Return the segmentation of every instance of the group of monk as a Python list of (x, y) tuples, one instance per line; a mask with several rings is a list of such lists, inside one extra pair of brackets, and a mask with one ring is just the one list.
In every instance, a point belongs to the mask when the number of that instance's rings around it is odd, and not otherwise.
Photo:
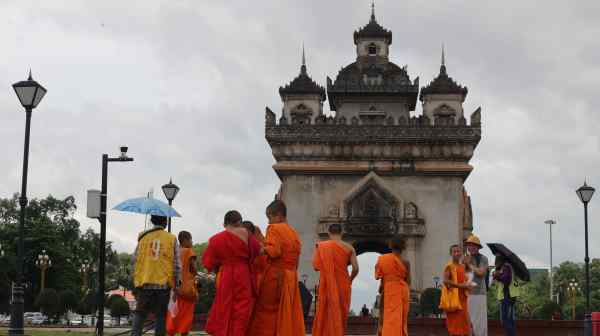
[[(298, 234), (287, 221), (287, 208), (282, 200), (275, 200), (265, 209), (269, 224), (264, 237), (258, 227), (243, 219), (237, 210), (228, 211), (224, 217), (224, 230), (209, 239), (207, 248), (202, 255), (202, 263), (207, 270), (216, 274), (216, 293), (205, 328), (206, 333), (215, 336), (304, 336), (306, 332), (297, 271), (301, 249), (301, 241)], [(155, 335), (187, 334), (191, 329), (195, 302), (198, 297), (195, 260), (191, 235), (185, 231), (180, 232), (178, 239), (173, 235), (164, 231), (166, 218), (152, 215), (153, 228), (140, 233), (136, 250), (135, 291), (137, 302), (132, 335), (140, 335), (147, 313), (154, 312), (156, 318)], [(345, 336), (350, 303), (352, 282), (359, 272), (356, 253), (353, 247), (342, 240), (342, 228), (340, 224), (331, 224), (328, 229), (329, 239), (316, 244), (312, 261), (315, 271), (319, 272), (318, 297), (311, 335), (320, 336)], [(481, 247), (478, 238), (472, 236), (465, 243), (471, 255), (465, 257), (459, 244), (450, 247), (451, 259), (444, 269), (444, 283), (440, 308), (445, 310), (449, 335), (481, 335), (474, 318), (469, 316), (469, 305), (477, 311), (479, 297), (469, 294), (477, 285), (472, 273), (479, 279), (487, 267), (487, 258), (476, 254)], [(381, 295), (378, 336), (407, 336), (411, 278), (409, 262), (401, 256), (407, 246), (403, 236), (395, 236), (389, 242), (390, 253), (380, 255), (375, 266), (375, 279), (380, 280), (379, 291)], [(172, 300), (167, 311), (169, 292)], [(487, 320), (480, 323), (485, 328)]]
[[(297, 232), (288, 224), (286, 205), (280, 200), (275, 200), (265, 209), (269, 224), (265, 236), (250, 222), (244, 222), (239, 212), (234, 210), (228, 212), (224, 219), (225, 230), (211, 237), (201, 260), (207, 270), (216, 273), (216, 295), (204, 330), (212, 336), (302, 336), (306, 334), (297, 272), (301, 248), (301, 241)], [(317, 336), (344, 336), (350, 304), (352, 282), (359, 272), (356, 252), (352, 246), (342, 240), (342, 227), (338, 224), (333, 224), (328, 227), (329, 240), (316, 243), (313, 260), (313, 267), (319, 274), (318, 296), (311, 334)], [(404, 238), (397, 236), (389, 242), (392, 252), (381, 256), (376, 264), (375, 278), (382, 281), (380, 290), (383, 294), (383, 308), (380, 331), (380, 335), (407, 335), (407, 326), (409, 299), (410, 265), (401, 255), (405, 247)]]

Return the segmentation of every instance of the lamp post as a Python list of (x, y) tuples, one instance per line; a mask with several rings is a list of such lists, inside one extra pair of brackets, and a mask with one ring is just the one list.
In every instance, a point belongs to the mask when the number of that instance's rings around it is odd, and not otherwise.
[(42, 254), (38, 255), (38, 257), (35, 263), (38, 268), (40, 269), (41, 277), (41, 286), (40, 293), (44, 291), (45, 287), (45, 278), (46, 272), (52, 265), (50, 257), (46, 254), (46, 250), (42, 250)]
[(553, 269), (553, 251), (552, 246), (553, 248), (552, 239), (552, 226), (556, 224), (556, 221), (550, 219), (543, 222), (548, 225), (549, 225), (550, 248), (550, 266), (549, 270), (550, 290), (550, 301), (553, 301), (554, 297), (553, 292), (553, 273), (552, 275)]
[(23, 292), (24, 254), (24, 225), (26, 214), (26, 209), (28, 202), (26, 193), (27, 189), (28, 165), (30, 134), (30, 129), (32, 110), (37, 107), (47, 91), (44, 87), (32, 79), (31, 71), (30, 70), (28, 79), (13, 84), (13, 88), (21, 104), (25, 108), (26, 115), (23, 166), (21, 191), (19, 199), (20, 210), (19, 219), (18, 257), (16, 281), (13, 285), (11, 303), (11, 317), (9, 331), (9, 335), (23, 335), (24, 331), (23, 326), (24, 302)]
[(4, 251), (2, 247), (2, 244), (0, 244), (0, 257), (4, 257)]
[[(180, 189), (178, 186), (172, 183), (172, 179), (170, 179), (169, 183), (162, 186), (162, 189), (165, 196), (168, 201), (169, 206), (172, 206), (172, 203)], [(171, 217), (168, 217), (168, 231), (170, 234), (171, 230)]]
[(580, 289), (579, 285), (576, 281), (575, 279), (572, 279), (570, 283), (568, 285), (567, 289), (571, 303), (572, 307), (572, 320), (576, 320), (576, 296)]
[(584, 333), (585, 336), (592, 336), (592, 331), (590, 305), (590, 285), (589, 262), (588, 232), (588, 204), (594, 194), (595, 188), (588, 186), (584, 181), (584, 185), (578, 189), (576, 192), (581, 201), (584, 205), (584, 213), (585, 235), (585, 282), (586, 280), (585, 289), (586, 301), (585, 310)]
[(106, 231), (107, 197), (107, 171), (109, 162), (130, 162), (134, 159), (127, 156), (128, 147), (123, 146), (119, 148), (121, 152), (120, 156), (112, 158), (105, 154), (102, 155), (102, 181), (100, 197), (100, 215), (99, 219), (101, 227), (99, 253), (98, 276), (98, 292), (97, 296), (98, 306), (97, 335), (103, 336), (104, 322), (104, 303), (105, 281), (105, 270), (106, 248)]
[(91, 269), (91, 265), (88, 261), (87, 259), (80, 265), (79, 270), (80, 274), (82, 278), (82, 290), (85, 294), (87, 292), (87, 288), (88, 284), (87, 280), (88, 278), (88, 273), (89, 273)]

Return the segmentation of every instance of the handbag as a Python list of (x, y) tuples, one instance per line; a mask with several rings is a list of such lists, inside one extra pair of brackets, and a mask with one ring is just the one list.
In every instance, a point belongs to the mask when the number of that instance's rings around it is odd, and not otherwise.
[[(454, 312), (463, 309), (460, 301), (459, 294), (459, 288), (449, 288), (448, 286), (444, 285), (441, 290), (441, 294), (439, 308), (446, 312)], [(456, 282), (457, 278), (456, 270), (450, 264), (446, 267), (450, 267), (452, 281)]]

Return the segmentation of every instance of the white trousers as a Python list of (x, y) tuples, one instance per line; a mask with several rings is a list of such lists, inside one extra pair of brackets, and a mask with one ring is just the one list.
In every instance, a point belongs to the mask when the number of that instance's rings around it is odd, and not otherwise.
[(487, 306), (487, 295), (468, 295), (468, 307), (470, 318), (473, 328), (473, 336), (488, 336)]

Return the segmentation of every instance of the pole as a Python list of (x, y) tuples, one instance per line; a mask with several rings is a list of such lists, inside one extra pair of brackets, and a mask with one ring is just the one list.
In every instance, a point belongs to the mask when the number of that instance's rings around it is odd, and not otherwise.
[(10, 322), (9, 335), (24, 335), (23, 325), (24, 303), (23, 278), (24, 276), (24, 230), (26, 213), (28, 201), (26, 192), (27, 190), (28, 166), (28, 162), (30, 138), (30, 130), (32, 110), (28, 108), (26, 111), (26, 124), (25, 129), (24, 152), (22, 179), (21, 194), (19, 198), (20, 211), (19, 224), (18, 259), (16, 282), (13, 285), (12, 291), (11, 312), (11, 318)]
[(553, 301), (554, 297), (553, 292), (553, 264), (552, 237), (552, 227), (555, 221), (551, 221), (549, 225), (550, 229), (550, 269), (549, 273), (550, 279), (550, 301)]
[(98, 282), (98, 295), (97, 293), (98, 307), (97, 335), (103, 336), (104, 322), (104, 298), (105, 286), (104, 282), (105, 276), (105, 261), (106, 229), (107, 195), (107, 177), (108, 155), (103, 153), (102, 158), (102, 180), (100, 200), (100, 219), (99, 217), (101, 227), (99, 253)]
[[(171, 217), (168, 217), (168, 232), (171, 233)], [(170, 199), (169, 198), (168, 203), (171, 208), (172, 205), (172, 201), (174, 201)]]
[(45, 266), (41, 266), (41, 289), (40, 293), (42, 293), (44, 291), (45, 287), (45, 273), (46, 269)]
[(585, 275), (586, 285), (585, 283), (586, 291), (586, 297), (584, 334), (586, 336), (592, 336), (592, 325), (590, 307), (590, 285), (589, 262), (589, 258), (588, 235), (588, 204), (586, 201), (584, 204), (584, 212), (585, 234)]

